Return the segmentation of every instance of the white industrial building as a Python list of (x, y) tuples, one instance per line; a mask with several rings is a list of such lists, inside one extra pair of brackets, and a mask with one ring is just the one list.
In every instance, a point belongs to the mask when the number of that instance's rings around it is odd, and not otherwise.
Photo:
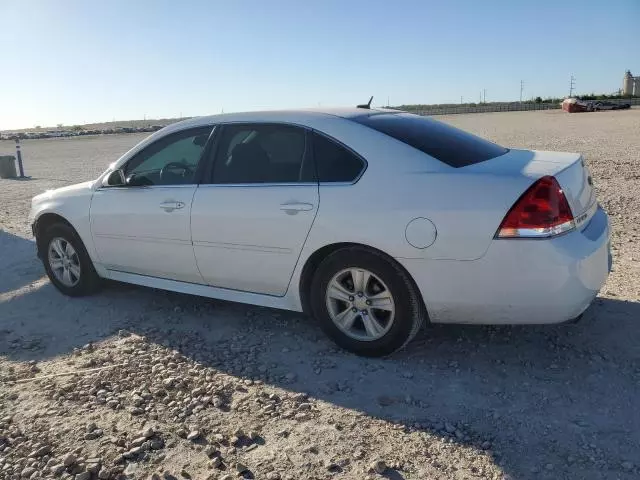
[(623, 78), (623, 82), (622, 93), (625, 96), (640, 96), (640, 76), (634, 77), (628, 69)]

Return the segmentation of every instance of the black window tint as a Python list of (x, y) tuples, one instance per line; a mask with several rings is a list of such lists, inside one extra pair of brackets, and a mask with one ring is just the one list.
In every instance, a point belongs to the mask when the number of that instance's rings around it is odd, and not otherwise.
[(256, 183), (296, 183), (306, 181), (315, 181), (312, 174), (313, 170), (305, 156), (306, 144), (305, 132), (302, 128), (285, 125), (257, 124), (230, 124), (224, 126), (218, 145), (213, 172), (213, 183), (237, 184)]
[(407, 114), (375, 114), (353, 118), (353, 120), (392, 137), (417, 149), (453, 167), (461, 167), (482, 162), (505, 154), (508, 150), (503, 147), (459, 129), (426, 117)]
[(363, 161), (343, 146), (335, 142), (320, 134), (313, 134), (313, 140), (314, 158), (316, 165), (319, 182), (352, 182), (357, 179), (364, 167)]
[(195, 182), (195, 174), (212, 127), (211, 126), (190, 129), (168, 135), (151, 144), (132, 158), (125, 167), (125, 175), (131, 185), (165, 185), (190, 184)]

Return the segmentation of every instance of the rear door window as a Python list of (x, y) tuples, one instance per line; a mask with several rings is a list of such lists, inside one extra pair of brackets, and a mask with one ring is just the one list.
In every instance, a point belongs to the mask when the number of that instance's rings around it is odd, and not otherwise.
[(297, 183), (315, 182), (314, 168), (309, 157), (306, 153), (306, 133), (304, 129), (295, 126), (275, 124), (229, 124), (224, 126), (218, 142), (217, 154), (214, 165), (212, 183), (221, 184)]
[(354, 117), (352, 120), (392, 137), (421, 151), (452, 167), (458, 168), (482, 162), (502, 155), (508, 152), (508, 149), (464, 131), (427, 117), (408, 114), (381, 113), (364, 116)]

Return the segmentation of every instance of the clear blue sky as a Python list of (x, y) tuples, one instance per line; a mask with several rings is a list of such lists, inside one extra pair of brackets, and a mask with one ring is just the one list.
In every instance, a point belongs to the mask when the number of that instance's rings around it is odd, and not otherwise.
[(567, 95), (570, 75), (575, 74), (578, 93), (612, 92), (620, 88), (625, 69), (640, 76), (640, 0), (266, 0), (0, 0), (0, 54), (2, 59), (0, 77), (0, 129), (116, 120), (183, 116), (256, 109), (354, 105), (375, 95), (374, 104), (425, 103), (477, 101), (484, 87), (487, 101), (519, 99), (521, 79), (525, 81), (524, 98)]

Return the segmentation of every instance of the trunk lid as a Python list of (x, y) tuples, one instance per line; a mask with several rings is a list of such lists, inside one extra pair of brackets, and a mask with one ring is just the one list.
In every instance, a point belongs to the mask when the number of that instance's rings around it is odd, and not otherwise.
[(563, 190), (577, 224), (580, 225), (586, 221), (589, 213), (595, 204), (595, 195), (590, 174), (581, 154), (571, 153), (512, 149), (504, 155), (481, 163), (465, 167), (465, 170), (472, 171), (479, 173), (512, 176), (523, 176), (529, 178), (532, 184), (538, 179), (546, 175), (550, 175), (555, 177)]

